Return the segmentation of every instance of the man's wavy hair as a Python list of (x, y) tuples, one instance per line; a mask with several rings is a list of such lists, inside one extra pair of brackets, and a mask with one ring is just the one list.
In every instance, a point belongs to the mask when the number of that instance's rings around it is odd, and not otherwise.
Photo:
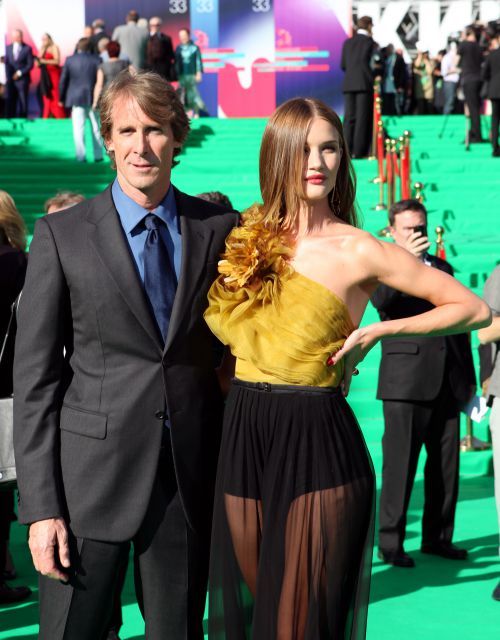
[[(129, 98), (135, 100), (140, 109), (150, 118), (161, 125), (170, 124), (175, 141), (182, 145), (189, 133), (190, 129), (189, 121), (182, 104), (172, 86), (162, 77), (158, 74), (153, 72), (139, 72), (133, 75), (124, 69), (110, 84), (101, 96), (100, 101), (101, 134), (105, 144), (110, 140), (112, 134), (113, 120), (113, 106), (119, 98)], [(171, 166), (176, 166), (178, 162), (175, 157), (181, 152), (181, 148), (176, 148), (174, 152), (174, 159)], [(108, 150), (113, 168), (115, 169), (114, 152)]]

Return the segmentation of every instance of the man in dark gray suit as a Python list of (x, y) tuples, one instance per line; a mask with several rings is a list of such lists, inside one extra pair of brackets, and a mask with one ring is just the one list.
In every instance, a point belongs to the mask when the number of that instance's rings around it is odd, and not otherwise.
[(85, 131), (87, 117), (91, 124), (93, 151), (95, 161), (100, 162), (103, 158), (102, 148), (97, 115), (92, 107), (93, 99), (93, 92), (97, 76), (97, 68), (101, 62), (100, 57), (91, 53), (91, 41), (87, 38), (82, 38), (78, 41), (75, 54), (67, 58), (62, 71), (59, 88), (61, 104), (71, 109), (71, 113), (76, 157), (79, 162), (86, 162)]
[(19, 518), (30, 525), (29, 543), (35, 566), (40, 571), (40, 639), (100, 640), (105, 635), (120, 574), (132, 542), (134, 548), (137, 594), (149, 640), (203, 639), (202, 623), (206, 594), (213, 486), (220, 436), (223, 402), (214, 365), (212, 337), (203, 319), (208, 289), (217, 274), (217, 263), (227, 235), (238, 219), (235, 213), (177, 191), (170, 183), (171, 169), (190, 128), (183, 107), (170, 85), (155, 73), (122, 74), (109, 87), (101, 101), (102, 135), (118, 174), (113, 184), (95, 198), (37, 221), (19, 315), (14, 379), (15, 395), (15, 447), (20, 495)]

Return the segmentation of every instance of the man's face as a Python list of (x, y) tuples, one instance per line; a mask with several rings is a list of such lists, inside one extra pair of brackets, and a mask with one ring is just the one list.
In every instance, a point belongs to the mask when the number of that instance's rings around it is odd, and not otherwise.
[(414, 232), (414, 227), (422, 225), (426, 226), (426, 217), (423, 212), (407, 210), (395, 215), (394, 225), (390, 228), (391, 234), (397, 245), (404, 246), (410, 235)]
[(133, 97), (119, 97), (113, 106), (112, 117), (113, 124), (110, 138), (106, 142), (107, 149), (114, 152), (119, 182), (124, 192), (135, 201), (141, 204), (145, 197), (155, 200), (164, 195), (169, 185), (174, 149), (181, 147), (174, 139), (170, 124), (161, 124), (153, 120), (144, 113)]
[(14, 30), (12, 33), (12, 42), (17, 43), (22, 43), (22, 40), (23, 36), (22, 31), (18, 30)]
[(160, 32), (161, 22), (158, 18), (152, 18), (149, 23), (149, 25), (150, 33), (154, 34)]

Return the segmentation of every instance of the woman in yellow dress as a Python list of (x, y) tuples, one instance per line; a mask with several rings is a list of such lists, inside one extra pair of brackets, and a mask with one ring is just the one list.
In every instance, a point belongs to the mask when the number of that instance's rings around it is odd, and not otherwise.
[[(222, 368), (227, 374), (235, 365), (235, 375), (227, 398), (215, 499), (209, 586), (209, 639), (295, 640), (360, 639), (365, 637), (372, 548), (372, 531), (375, 484), (372, 467), (359, 426), (346, 400), (352, 376), (370, 348), (384, 336), (453, 333), (485, 326), (491, 321), (488, 307), (476, 296), (445, 273), (430, 269), (403, 249), (377, 239), (357, 227), (354, 176), (339, 117), (319, 100), (296, 98), (281, 105), (265, 127), (260, 154), (260, 182), (263, 202), (244, 213), (241, 225), (227, 238), (226, 251), (219, 265), (220, 275), (210, 290), (206, 321), (217, 337), (229, 347), (233, 357), (226, 357)], [(432, 302), (436, 308), (418, 316), (358, 327), (370, 296), (380, 282)]]

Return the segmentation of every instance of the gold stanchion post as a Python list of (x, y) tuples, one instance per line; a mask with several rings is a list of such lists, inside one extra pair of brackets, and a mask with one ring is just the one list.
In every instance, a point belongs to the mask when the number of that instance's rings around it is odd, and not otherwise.
[(415, 182), (413, 186), (414, 186), (415, 194), (415, 199), (419, 201), (421, 203), (423, 203), (424, 197), (423, 190), (425, 185), (421, 182)]
[(395, 140), (386, 139), (386, 161), (388, 157), (387, 172), (387, 207), (390, 208), (395, 201), (395, 174), (393, 164), (392, 154), (395, 147)]
[(444, 259), (445, 250), (443, 237), (445, 230), (443, 226), (438, 226), (435, 228), (436, 238), (436, 250), (435, 254), (436, 256)]

